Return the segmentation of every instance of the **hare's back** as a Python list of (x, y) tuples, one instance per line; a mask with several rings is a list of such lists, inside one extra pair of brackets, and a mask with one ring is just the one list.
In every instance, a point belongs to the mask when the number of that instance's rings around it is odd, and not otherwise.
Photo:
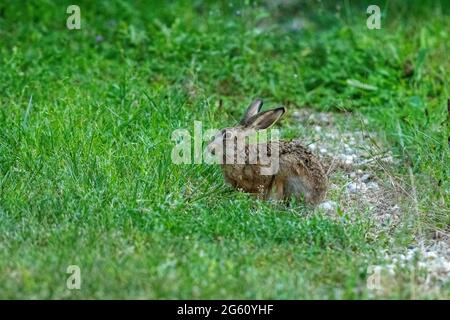
[(285, 179), (288, 193), (301, 193), (305, 195), (311, 203), (318, 203), (324, 198), (327, 186), (327, 181), (326, 174), (320, 161), (310, 150), (298, 141), (291, 141), (287, 142), (283, 142), (280, 146), (280, 160), (281, 174)]

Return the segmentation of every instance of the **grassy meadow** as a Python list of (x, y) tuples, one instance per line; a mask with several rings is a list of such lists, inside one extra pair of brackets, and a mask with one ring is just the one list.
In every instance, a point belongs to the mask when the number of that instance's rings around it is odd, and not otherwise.
[[(382, 264), (384, 252), (399, 252), (413, 245), (449, 235), (449, 135), (447, 101), (450, 97), (450, 1), (377, 1), (382, 11), (381, 30), (370, 30), (366, 27), (368, 1), (76, 1), (81, 10), (81, 30), (68, 30), (66, 25), (68, 1), (26, 0), (0, 2), (0, 299), (136, 299), (187, 299), (240, 298), (291, 299), (450, 298), (450, 284), (445, 282), (437, 292), (418, 291), (415, 275), (407, 271), (396, 276), (398, 285), (378, 295), (367, 289), (368, 266)], [(306, 137), (302, 122), (293, 127), (292, 112), (304, 108), (336, 114), (339, 119), (364, 117), (366, 129), (376, 133), (396, 161), (385, 173), (399, 188), (396, 197), (403, 214), (396, 228), (381, 229), (365, 212), (348, 213), (337, 207), (339, 219), (296, 203), (285, 206), (255, 199), (226, 185), (219, 167), (205, 164), (177, 165), (171, 162), (172, 132), (182, 127), (193, 131), (194, 121), (202, 121), (204, 128), (221, 128), (237, 122), (253, 97), (265, 98), (265, 108), (281, 104), (287, 106), (287, 116), (278, 126), (284, 138)], [(66, 289), (67, 266), (80, 266), (82, 283), (80, 291)], [(329, 195), (338, 203), (338, 194)]]

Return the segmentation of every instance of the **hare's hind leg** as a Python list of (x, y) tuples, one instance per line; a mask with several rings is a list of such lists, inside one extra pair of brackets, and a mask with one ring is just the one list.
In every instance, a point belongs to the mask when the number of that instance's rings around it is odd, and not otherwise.
[(302, 199), (307, 201), (308, 203), (310, 200), (311, 194), (310, 189), (305, 181), (300, 178), (301, 177), (295, 176), (293, 177), (289, 177), (286, 182), (285, 190), (286, 196), (288, 198), (292, 196), (296, 198), (301, 200)]
[(268, 188), (267, 195), (267, 199), (271, 200), (280, 201), (285, 199), (284, 190), (284, 182), (281, 178), (274, 177), (269, 189)]

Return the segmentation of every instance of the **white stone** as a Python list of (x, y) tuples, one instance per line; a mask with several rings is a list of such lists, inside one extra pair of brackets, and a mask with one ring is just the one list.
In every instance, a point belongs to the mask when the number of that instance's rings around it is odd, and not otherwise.
[(335, 210), (337, 207), (337, 203), (333, 201), (325, 201), (319, 205), (319, 208), (328, 211)]
[(363, 192), (367, 190), (367, 189), (366, 185), (362, 183), (352, 182), (347, 186), (347, 189), (350, 193), (354, 193)]
[(367, 185), (367, 188), (374, 191), (377, 190), (379, 190), (379, 186), (378, 183), (371, 181), (373, 182), (369, 182)]
[(368, 182), (371, 178), (373, 176), (369, 173), (365, 173), (360, 179), (360, 181), (364, 182)]

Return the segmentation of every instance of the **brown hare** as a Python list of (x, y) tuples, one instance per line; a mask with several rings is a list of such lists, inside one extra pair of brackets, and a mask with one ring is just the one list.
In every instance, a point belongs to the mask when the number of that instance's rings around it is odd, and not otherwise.
[[(303, 199), (310, 205), (317, 205), (324, 199), (327, 188), (327, 178), (319, 159), (314, 156), (308, 148), (304, 146), (298, 141), (268, 141), (261, 143), (251, 143), (245, 138), (251, 136), (253, 132), (257, 132), (268, 128), (280, 119), (285, 112), (285, 107), (280, 107), (260, 113), (263, 102), (259, 98), (250, 104), (243, 118), (236, 126), (224, 129), (214, 136), (206, 149), (213, 155), (223, 157), (221, 163), (226, 181), (236, 188), (251, 193), (255, 193), (264, 199), (287, 200), (292, 197)], [(270, 158), (270, 161), (278, 161), (277, 171), (268, 174), (262, 171), (273, 163), (262, 162), (260, 153), (263, 149)], [(257, 150), (258, 156), (250, 158), (251, 150)], [(243, 155), (244, 161), (237, 161), (238, 157)], [(217, 150), (221, 150), (219, 155)]]

